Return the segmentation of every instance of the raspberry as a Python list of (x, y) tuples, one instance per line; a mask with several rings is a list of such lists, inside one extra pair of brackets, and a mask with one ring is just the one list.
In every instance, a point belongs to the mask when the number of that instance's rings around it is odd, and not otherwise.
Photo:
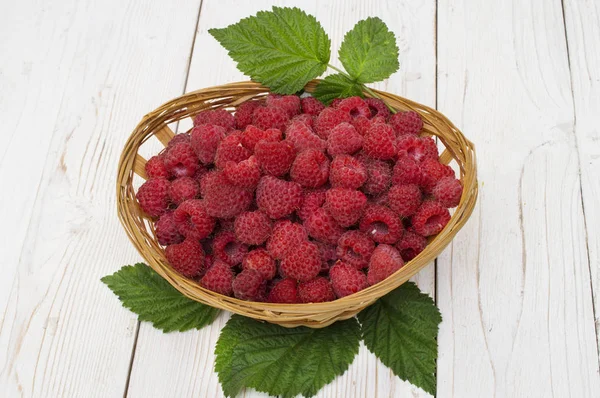
[(270, 175), (277, 176), (282, 176), (288, 172), (295, 158), (296, 152), (293, 146), (289, 142), (283, 141), (273, 142), (261, 141), (256, 144), (255, 151), (256, 158), (263, 172)]
[(367, 275), (367, 283), (370, 285), (374, 285), (382, 281), (404, 266), (404, 262), (398, 250), (391, 246), (385, 244), (381, 244), (376, 247), (371, 256), (369, 263), (369, 269)]
[(220, 219), (218, 220), (219, 222), (220, 230), (225, 231), (234, 231), (234, 229), (235, 219)]
[(174, 204), (178, 205), (185, 201), (189, 199), (193, 199), (198, 196), (199, 192), (199, 185), (193, 178), (189, 177), (180, 177), (171, 182), (168, 190), (170, 199)]
[(313, 241), (318, 247), (321, 258), (322, 263), (321, 264), (321, 272), (328, 272), (329, 268), (334, 262), (338, 260), (338, 257), (336, 251), (337, 247), (334, 245), (321, 242), (317, 241)]
[(437, 183), (445, 177), (454, 177), (454, 172), (450, 166), (442, 164), (437, 160), (431, 159), (427, 159), (421, 163), (421, 179), (420, 184), (426, 194), (430, 194), (434, 188)]
[(374, 242), (365, 234), (356, 230), (349, 230), (342, 235), (338, 241), (336, 253), (339, 258), (346, 263), (353, 266), (357, 269), (361, 269), (367, 266), (372, 253), (375, 248)]
[(318, 275), (321, 269), (321, 257), (317, 246), (313, 243), (306, 241), (304, 241), (289, 251), (285, 257), (280, 262), (280, 272), (287, 277), (303, 282), (313, 279)]
[(439, 202), (433, 201), (425, 201), (411, 218), (412, 226), (415, 232), (425, 237), (437, 234), (444, 228), (451, 218), (448, 209), (442, 206)]
[(357, 96), (352, 97), (346, 98), (339, 102), (337, 109), (341, 110), (349, 114), (353, 118), (360, 116), (371, 118), (371, 112), (369, 107), (365, 101), (361, 98)]
[(396, 162), (393, 169), (392, 184), (396, 185), (407, 184), (420, 184), (422, 179), (421, 168), (420, 164), (410, 156), (402, 156)]
[(296, 249), (300, 243), (308, 240), (308, 235), (306, 229), (300, 224), (294, 223), (288, 220), (283, 220), (275, 223), (272, 230), (272, 233), (266, 244), (266, 249), (273, 258), (277, 259), (281, 259), (285, 257), (289, 251)]
[(162, 157), (166, 168), (170, 175), (177, 178), (186, 176), (191, 177), (195, 174), (199, 166), (197, 157), (189, 143), (181, 142), (167, 149)]
[(330, 104), (330, 107), (335, 108), (337, 108), (343, 99), (344, 98), (334, 98)]
[(289, 116), (286, 110), (282, 108), (278, 107), (259, 107), (253, 111), (252, 124), (258, 128), (264, 130), (271, 128), (275, 128), (284, 131), (286, 125), (289, 120)]
[(327, 181), (329, 177), (329, 169), (330, 163), (328, 158), (320, 151), (313, 149), (307, 149), (299, 154), (296, 158), (290, 170), (290, 176), (292, 180), (307, 188), (315, 188), (324, 185)]
[(341, 123), (346, 122), (350, 122), (352, 118), (348, 112), (330, 107), (331, 108), (326, 108), (320, 113), (315, 122), (315, 126), (316, 132), (321, 138), (326, 139), (333, 128)]
[(260, 170), (258, 162), (254, 156), (250, 156), (249, 158), (238, 163), (231, 161), (227, 162), (223, 170), (223, 174), (232, 185), (243, 188), (249, 189), (253, 189), (256, 187), (261, 176)]
[(261, 101), (248, 101), (239, 105), (236, 110), (234, 117), (235, 123), (236, 128), (241, 130), (245, 128), (252, 123), (252, 116), (255, 109), (265, 104)]
[(332, 156), (343, 154), (353, 154), (362, 148), (364, 140), (362, 137), (350, 123), (341, 123), (332, 129), (327, 139), (327, 145), (328, 153)]
[(320, 101), (313, 97), (307, 97), (301, 98), (302, 113), (316, 116), (326, 107)]
[(420, 115), (416, 112), (412, 111), (406, 112), (399, 112), (391, 116), (389, 123), (392, 125), (398, 136), (409, 135), (418, 135), (423, 127), (423, 122)]
[(269, 94), (266, 98), (266, 105), (272, 107), (279, 107), (285, 110), (290, 118), (291, 118), (300, 113), (301, 109), (301, 101), (299, 97), (295, 95), (287, 95)]
[(340, 187), (357, 189), (365, 183), (367, 179), (367, 171), (364, 165), (355, 158), (349, 155), (337, 155), (331, 163), (330, 174), (330, 182), (333, 187)]
[(191, 239), (186, 239), (181, 243), (168, 245), (165, 250), (165, 255), (170, 265), (179, 273), (187, 277), (192, 278), (199, 274), (204, 265), (204, 253), (200, 244), (197, 240)]
[(200, 188), (206, 205), (206, 209), (209, 215), (220, 218), (232, 218), (241, 213), (249, 208), (253, 200), (253, 196), (252, 192), (236, 186), (231, 185), (221, 172), (212, 172), (207, 174), (203, 179)]
[(325, 208), (320, 208), (315, 211), (305, 220), (304, 225), (309, 235), (315, 239), (330, 244), (336, 244), (341, 235), (344, 233), (344, 229), (338, 224)]
[(372, 124), (365, 136), (365, 140), (363, 146), (364, 153), (371, 158), (385, 160), (394, 158), (396, 154), (396, 148), (395, 144), (396, 136), (391, 126), (387, 124)]
[(427, 239), (419, 234), (406, 230), (401, 240), (397, 243), (396, 247), (399, 251), (404, 261), (409, 261), (411, 260), (424, 250), (427, 244)]
[(387, 206), (388, 202), (388, 192), (385, 192), (373, 197), (372, 196), (371, 202), (374, 204), (380, 205)]
[(187, 238), (199, 240), (206, 238), (212, 233), (215, 225), (215, 219), (207, 214), (204, 201), (197, 199), (191, 199), (182, 203), (174, 212), (173, 218), (178, 228), (179, 232)]
[(234, 223), (234, 229), (236, 238), (241, 242), (251, 245), (260, 245), (264, 243), (271, 233), (271, 227), (272, 229), (271, 221), (265, 213), (258, 211), (246, 212), (237, 216)]
[(199, 160), (204, 164), (212, 164), (214, 161), (215, 155), (220, 142), (226, 135), (226, 131), (223, 127), (209, 124), (202, 124), (204, 125), (199, 125), (193, 128), (191, 132), (191, 145)]
[(434, 198), (444, 206), (448, 208), (452, 208), (458, 206), (462, 193), (462, 186), (461, 182), (453, 177), (444, 177), (438, 181), (432, 190), (432, 194)]
[(299, 301), (303, 303), (315, 303), (331, 301), (335, 300), (335, 295), (330, 282), (325, 277), (318, 277), (309, 281), (298, 284), (298, 293)]
[(259, 141), (263, 140), (271, 142), (276, 142), (282, 140), (282, 134), (280, 130), (272, 128), (273, 129), (262, 130), (252, 125), (248, 125), (242, 134), (240, 139), (243, 146), (250, 151), (254, 151), (256, 145)]
[[(212, 266), (214, 262), (214, 258), (212, 254), (206, 254), (205, 255), (204, 267), (203, 271), (205, 271), (199, 275), (204, 276), (205, 272)], [(204, 246), (203, 244), (203, 248), (204, 250)], [(205, 252), (206, 253), (206, 249)]]
[(234, 266), (241, 263), (248, 250), (248, 246), (236, 240), (234, 233), (230, 231), (222, 231), (217, 234), (213, 240), (213, 253), (215, 257), (223, 261), (231, 266)]
[(391, 187), (388, 193), (388, 207), (397, 213), (401, 218), (406, 218), (414, 214), (422, 203), (422, 195), (421, 191), (417, 185), (412, 184), (410, 185), (396, 185)]
[(264, 301), (266, 297), (266, 281), (260, 272), (253, 269), (245, 269), (237, 275), (233, 281), (232, 288), (235, 297), (242, 300), (257, 301)]
[(256, 201), (258, 208), (265, 212), (271, 219), (276, 219), (284, 217), (299, 209), (302, 203), (303, 198), (301, 186), (294, 182), (281, 180), (271, 176), (263, 176), (259, 182), (256, 192)]
[(262, 248), (258, 248), (249, 252), (244, 258), (242, 264), (242, 269), (253, 269), (261, 273), (265, 279), (269, 280), (273, 279), (276, 274), (277, 270), (275, 260), (270, 256), (266, 250)]
[(434, 140), (430, 137), (420, 137), (413, 135), (405, 135), (399, 137), (396, 143), (396, 145), (398, 152), (398, 157), (407, 156), (412, 157), (415, 161), (420, 162), (429, 159), (437, 160), (438, 156), (437, 148)]
[(392, 244), (399, 240), (403, 233), (403, 226), (399, 216), (386, 206), (378, 205), (371, 205), (366, 208), (359, 227), (360, 231), (371, 237), (375, 242), (380, 243)]
[(364, 101), (368, 106), (371, 114), (369, 118), (373, 118), (377, 116), (387, 119), (390, 115), (390, 111), (382, 100), (377, 98), (365, 98)]
[(304, 124), (312, 130), (314, 127), (314, 121), (316, 117), (308, 114), (301, 114), (292, 118), (288, 123), (288, 127), (292, 124), (296, 122), (299, 122)]
[(333, 289), (337, 297), (339, 298), (353, 294), (367, 287), (367, 282), (365, 274), (352, 266), (340, 261), (338, 261), (330, 270), (330, 278)]
[(238, 163), (249, 158), (252, 154), (249, 150), (242, 146), (241, 141), (241, 133), (233, 133), (222, 139), (217, 148), (215, 155), (214, 162), (216, 167), (221, 169), (224, 168), (228, 161), (232, 161)]
[(136, 198), (142, 210), (149, 216), (154, 218), (159, 216), (166, 212), (169, 202), (168, 189), (170, 182), (164, 178), (153, 178), (155, 179), (150, 179), (143, 183), (137, 191)]
[(298, 152), (308, 149), (324, 150), (328, 143), (315, 134), (310, 127), (303, 123), (296, 120), (289, 125), (286, 131), (286, 140), (290, 142), (295, 147)]
[(326, 198), (324, 206), (323, 206), (328, 212), (337, 222), (341, 227), (348, 227), (356, 223), (361, 217), (367, 202), (367, 198), (362, 192), (347, 188), (331, 188), (326, 193)]
[(296, 212), (300, 219), (304, 221), (310, 216), (310, 214), (319, 208), (324, 204), (325, 200), (325, 189), (315, 189), (317, 190), (312, 190), (305, 193), (303, 202), (301, 208)]
[(386, 122), (385, 118), (381, 117), (382, 116), (377, 116), (371, 119), (363, 116), (359, 116), (353, 119), (352, 119), (351, 123), (355, 128), (360, 135), (364, 137), (369, 129), (376, 124), (385, 124)]
[(169, 174), (164, 164), (162, 157), (157, 155), (152, 157), (146, 162), (145, 167), (146, 174), (149, 179), (154, 178), (167, 178)]
[(212, 266), (207, 271), (200, 281), (200, 285), (204, 288), (226, 296), (231, 296), (233, 292), (232, 286), (234, 275), (229, 265), (218, 259), (215, 259)]
[(179, 143), (190, 143), (190, 135), (189, 135), (185, 133), (182, 133), (174, 135), (168, 143), (167, 148), (170, 148), (175, 145)]
[(165, 212), (155, 224), (155, 231), (158, 242), (162, 245), (169, 245), (178, 243), (182, 242), (184, 238), (179, 232), (176, 224), (173, 219), (173, 212)]
[(268, 296), (267, 302), (278, 303), (283, 303), (290, 304), (298, 302), (298, 298), (297, 283), (294, 279), (286, 278), (276, 283), (271, 290)]
[(227, 130), (232, 130), (235, 125), (235, 119), (230, 113), (223, 109), (217, 109), (213, 110), (206, 110), (201, 112), (194, 117), (194, 126), (205, 124), (211, 124), (223, 127)]
[(367, 172), (367, 179), (362, 188), (365, 193), (373, 195), (387, 191), (391, 184), (392, 178), (392, 170), (390, 164), (384, 161), (370, 159), (365, 157), (364, 159), (358, 158), (365, 165)]

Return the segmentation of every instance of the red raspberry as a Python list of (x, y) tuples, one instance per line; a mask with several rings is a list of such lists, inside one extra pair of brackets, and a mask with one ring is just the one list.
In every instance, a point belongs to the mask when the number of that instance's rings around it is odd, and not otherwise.
[(154, 218), (158, 217), (167, 211), (169, 202), (168, 189), (170, 182), (164, 178), (154, 178), (143, 183), (137, 191), (136, 198), (142, 210), (149, 216)]
[(267, 240), (266, 248), (270, 255), (274, 258), (279, 260), (285, 257), (290, 250), (296, 250), (299, 244), (308, 240), (308, 235), (306, 229), (300, 224), (294, 223), (288, 220), (283, 220), (275, 223), (273, 227), (271, 237)]
[(420, 164), (410, 156), (401, 156), (397, 161), (394, 166), (393, 170), (392, 183), (394, 185), (411, 184), (415, 184), (420, 185), (422, 177)]
[(212, 266), (206, 272), (200, 281), (200, 285), (204, 288), (226, 296), (231, 296), (233, 292), (232, 286), (234, 275), (229, 265), (218, 259), (215, 259)]
[(309, 281), (298, 284), (298, 293), (299, 301), (303, 303), (315, 303), (331, 301), (335, 300), (335, 296), (330, 281), (323, 277), (318, 277)]
[(211, 124), (223, 127), (228, 131), (233, 129), (235, 125), (235, 119), (230, 113), (223, 109), (216, 109), (212, 110), (206, 110), (201, 112), (194, 117), (194, 126), (205, 124)]
[(186, 133), (182, 133), (174, 135), (168, 143), (167, 148), (170, 148), (175, 145), (179, 143), (190, 143), (190, 137), (191, 136)]
[(272, 224), (270, 219), (265, 213), (258, 211), (246, 212), (239, 215), (235, 218), (234, 229), (236, 238), (241, 242), (251, 245), (260, 245), (264, 243), (271, 233)]
[(386, 122), (385, 118), (381, 117), (382, 116), (377, 116), (371, 119), (363, 116), (358, 116), (351, 121), (351, 123), (355, 128), (360, 135), (364, 137), (370, 128), (376, 124), (385, 124)]
[(286, 110), (282, 108), (278, 107), (274, 107), (260, 107), (254, 110), (252, 121), (252, 124), (260, 129), (265, 130), (271, 128), (275, 128), (284, 131), (287, 123), (289, 120), (289, 116)]
[(190, 144), (181, 142), (171, 147), (166, 150), (163, 156), (163, 160), (166, 168), (170, 175), (174, 177), (185, 177), (183, 176), (193, 177), (199, 167), (198, 159)]
[(360, 116), (371, 118), (371, 112), (369, 107), (363, 99), (357, 96), (353, 97), (345, 98), (337, 104), (336, 108), (345, 112), (349, 114), (353, 118)]
[(299, 97), (295, 95), (280, 95), (270, 93), (266, 98), (266, 105), (272, 107), (279, 107), (284, 109), (287, 113), (290, 118), (291, 118), (300, 113), (301, 109), (301, 101)]
[(454, 172), (450, 166), (442, 164), (437, 160), (431, 159), (427, 159), (421, 163), (421, 179), (420, 183), (423, 190), (425, 194), (430, 194), (436, 185), (439, 181), (446, 177), (454, 177)]
[(367, 202), (367, 198), (362, 192), (347, 188), (331, 188), (326, 193), (326, 200), (324, 206), (323, 206), (341, 227), (348, 227), (356, 223), (361, 217)]
[(425, 201), (417, 211), (411, 218), (413, 228), (415, 232), (425, 237), (437, 234), (444, 228), (451, 218), (449, 211), (438, 202), (434, 201)]
[(324, 185), (327, 181), (329, 177), (329, 170), (330, 162), (326, 155), (319, 151), (314, 149), (307, 149), (300, 153), (296, 158), (290, 170), (290, 176), (292, 180), (307, 188), (315, 188)]
[(212, 233), (215, 225), (215, 219), (207, 214), (207, 213), (204, 201), (197, 199), (191, 199), (182, 203), (174, 212), (174, 221), (176, 222), (179, 232), (187, 238), (199, 240), (206, 238)]
[(325, 200), (325, 189), (322, 188), (309, 191), (305, 193), (303, 202), (301, 208), (297, 212), (297, 214), (301, 220), (305, 220), (316, 210), (320, 208), (324, 204)]
[(285, 217), (301, 207), (303, 196), (302, 189), (300, 185), (294, 182), (281, 180), (271, 176), (263, 176), (259, 182), (256, 192), (256, 203), (260, 209), (273, 219)]
[(305, 220), (304, 225), (310, 236), (317, 240), (331, 244), (336, 244), (341, 235), (344, 233), (344, 229), (338, 224), (325, 208), (320, 208), (315, 211)]
[(386, 206), (378, 205), (371, 205), (366, 208), (359, 227), (360, 231), (365, 233), (372, 238), (375, 242), (380, 243), (392, 244), (398, 241), (401, 237), (403, 233), (403, 225), (398, 215)]
[(168, 190), (170, 199), (174, 204), (178, 205), (185, 201), (189, 199), (193, 199), (199, 195), (199, 185), (193, 178), (189, 177), (180, 177), (171, 182)]
[(414, 232), (406, 230), (401, 240), (397, 243), (396, 247), (399, 251), (404, 261), (409, 261), (411, 260), (424, 250), (427, 244), (427, 239), (424, 237)]
[(399, 112), (391, 116), (389, 123), (392, 125), (398, 136), (407, 135), (417, 135), (420, 133), (423, 126), (423, 122), (420, 115), (416, 112), (412, 111), (405, 112)]
[(328, 153), (332, 156), (343, 154), (353, 154), (362, 148), (364, 140), (362, 137), (350, 123), (341, 123), (332, 129), (327, 139)]
[(293, 146), (288, 141), (269, 142), (265, 141), (261, 141), (256, 144), (255, 151), (255, 155), (262, 170), (266, 174), (277, 176), (282, 176), (288, 172), (296, 156), (296, 152)]
[(331, 164), (330, 173), (330, 182), (333, 187), (340, 187), (357, 189), (365, 183), (367, 179), (367, 171), (364, 165), (355, 158), (349, 155), (340, 155), (335, 156)]
[(225, 176), (220, 172), (210, 172), (204, 177), (201, 183), (201, 193), (205, 202), (208, 214), (214, 217), (223, 218), (232, 218), (241, 213), (249, 208), (253, 200), (253, 196), (252, 192), (247, 190), (230, 184)]
[(344, 98), (334, 98), (330, 104), (330, 107), (335, 108), (337, 108), (343, 99)]
[(325, 150), (327, 143), (314, 133), (310, 127), (303, 123), (296, 120), (289, 125), (286, 131), (286, 140), (290, 142), (295, 147), (298, 152), (309, 149)]
[(396, 137), (392, 127), (387, 124), (372, 124), (367, 132), (363, 146), (364, 153), (371, 158), (385, 160), (394, 158), (396, 154), (396, 148), (395, 143)]
[(401, 218), (406, 218), (414, 214), (422, 203), (422, 195), (421, 191), (417, 185), (412, 184), (410, 185), (396, 185), (391, 187), (388, 193), (388, 200), (387, 198), (388, 207), (397, 213)]
[(334, 245), (321, 242), (317, 241), (313, 241), (318, 247), (321, 258), (322, 263), (321, 264), (321, 272), (328, 272), (330, 266), (338, 260), (338, 257), (336, 251), (337, 247)]
[(237, 108), (234, 116), (236, 128), (241, 130), (245, 128), (252, 123), (252, 116), (255, 109), (265, 104), (261, 101), (248, 101), (239, 105)]
[(365, 274), (354, 267), (343, 262), (339, 261), (330, 270), (330, 277), (332, 286), (335, 293), (338, 298), (350, 295), (364, 289), (368, 286)]
[(380, 205), (387, 206), (388, 202), (388, 192), (385, 192), (376, 196), (372, 197), (371, 202), (374, 204)]
[(152, 157), (146, 162), (145, 167), (146, 174), (149, 179), (154, 178), (168, 178), (169, 174), (164, 164), (162, 157), (157, 155)]
[(432, 190), (432, 194), (434, 198), (444, 206), (450, 208), (458, 206), (460, 199), (462, 195), (462, 186), (461, 182), (453, 177), (444, 177), (438, 181)]
[[(204, 273), (201, 273), (201, 277), (204, 276), (205, 272), (210, 268), (211, 268), (214, 263), (214, 257), (212, 254), (205, 254), (205, 258), (204, 265)], [(201, 244), (203, 244), (203, 248), (205, 251), (205, 253), (206, 253), (206, 249), (204, 249), (204, 245), (202, 241)]]
[(261, 273), (266, 280), (270, 280), (274, 278), (276, 274), (277, 270), (275, 260), (270, 256), (266, 250), (262, 248), (258, 248), (249, 252), (244, 258), (242, 264), (242, 269), (253, 269)]
[(297, 283), (294, 279), (286, 278), (276, 283), (271, 290), (268, 297), (267, 301), (273, 303), (281, 303), (290, 304), (298, 302), (298, 298)]
[(199, 125), (193, 128), (191, 132), (191, 145), (199, 160), (204, 164), (208, 165), (214, 162), (215, 155), (220, 142), (226, 135), (226, 131), (224, 127), (207, 124), (202, 124), (204, 125)]
[(181, 243), (168, 245), (165, 250), (165, 255), (170, 265), (179, 273), (187, 277), (192, 278), (198, 275), (201, 271), (204, 265), (204, 253), (202, 247), (198, 241), (194, 239), (186, 239)]
[(301, 282), (307, 281), (316, 277), (319, 273), (321, 269), (321, 257), (317, 246), (313, 242), (304, 241), (297, 246), (292, 250), (290, 250), (280, 263), (280, 272), (287, 277), (292, 278)]
[(365, 234), (356, 230), (349, 230), (342, 235), (339, 240), (336, 253), (339, 258), (346, 263), (353, 266), (358, 269), (361, 269), (367, 266), (372, 253), (375, 248), (374, 242)]
[(301, 105), (303, 114), (308, 114), (316, 116), (324, 109), (325, 109), (325, 105), (315, 98), (310, 96), (308, 97), (301, 98)]
[(389, 163), (379, 160), (375, 160), (365, 157), (363, 158), (357, 158), (365, 165), (367, 172), (367, 179), (362, 188), (365, 193), (375, 195), (387, 191), (391, 184), (392, 180), (392, 169)]
[(234, 231), (234, 229), (235, 219), (220, 219), (218, 220), (219, 222), (220, 230), (223, 231)]
[(427, 159), (438, 160), (438, 151), (434, 140), (430, 137), (420, 137), (413, 135), (405, 135), (399, 137), (396, 143), (396, 145), (398, 152), (398, 157), (407, 156), (411, 157), (418, 162), (422, 162)]
[(315, 122), (315, 128), (316, 132), (321, 138), (326, 139), (333, 128), (341, 123), (346, 122), (350, 122), (352, 118), (348, 112), (330, 107), (331, 108), (326, 108), (320, 113)]
[(169, 245), (179, 243), (183, 241), (184, 237), (179, 232), (176, 224), (173, 219), (173, 212), (165, 212), (155, 224), (155, 232), (158, 242), (162, 245)]
[(369, 269), (367, 275), (367, 283), (370, 285), (374, 285), (384, 280), (404, 266), (404, 262), (398, 250), (391, 246), (384, 244), (380, 244), (375, 249), (372, 254), (369, 264)]
[(241, 263), (248, 250), (248, 246), (236, 240), (235, 234), (231, 231), (221, 231), (213, 238), (213, 253), (215, 257), (232, 266), (234, 266)]
[(232, 285), (234, 296), (239, 299), (253, 301), (265, 301), (266, 295), (266, 281), (260, 272), (252, 269), (245, 269), (236, 276)]
[(244, 147), (250, 151), (254, 151), (256, 145), (259, 141), (263, 140), (273, 142), (281, 141), (282, 138), (282, 134), (280, 130), (272, 128), (271, 129), (263, 130), (259, 129), (252, 125), (248, 125), (244, 131), (241, 135), (241, 142)]
[(295, 122), (299, 122), (304, 124), (312, 130), (314, 127), (314, 121), (316, 117), (309, 114), (301, 114), (292, 118), (287, 125), (289, 129), (289, 126)]
[(377, 98), (365, 98), (364, 102), (365, 101), (369, 108), (371, 114), (369, 118), (373, 118), (377, 116), (382, 117), (386, 119), (390, 116), (390, 111), (382, 100)]
[(229, 135), (222, 139), (217, 148), (215, 155), (215, 166), (220, 169), (223, 169), (228, 161), (232, 161), (238, 163), (249, 158), (252, 154), (249, 150), (242, 146), (241, 141), (241, 133), (237, 132)]
[(250, 156), (249, 158), (238, 163), (231, 161), (227, 162), (223, 171), (223, 174), (232, 185), (243, 188), (250, 189), (255, 189), (261, 176), (260, 169), (258, 162), (254, 156)]

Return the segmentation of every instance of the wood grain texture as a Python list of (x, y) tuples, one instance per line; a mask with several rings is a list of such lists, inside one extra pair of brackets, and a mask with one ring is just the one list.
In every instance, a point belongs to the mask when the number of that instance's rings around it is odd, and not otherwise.
[(560, 2), (490, 2), (440, 0), (438, 6), (438, 109), (456, 122), (477, 146), (481, 187), (479, 203), (469, 224), (459, 233), (450, 249), (438, 259), (438, 302), (444, 317), (439, 339), (438, 389), (440, 397), (595, 397), (600, 395), (600, 387), (584, 217), (580, 196), (579, 155), (573, 130), (574, 119), (567, 50)]
[(182, 92), (199, 4), (198, 0), (182, 1), (175, 5), (163, 2), (109, 1), (66, 1), (59, 2), (11, 2), (4, 4), (0, 19), (0, 117), (3, 121), (3, 145), (0, 151), (0, 217), (6, 227), (0, 241), (0, 312), (0, 397), (119, 396), (124, 392), (137, 324), (136, 316), (123, 308), (99, 278), (139, 259), (122, 230), (114, 211), (114, 181), (121, 148), (130, 131), (145, 112)]

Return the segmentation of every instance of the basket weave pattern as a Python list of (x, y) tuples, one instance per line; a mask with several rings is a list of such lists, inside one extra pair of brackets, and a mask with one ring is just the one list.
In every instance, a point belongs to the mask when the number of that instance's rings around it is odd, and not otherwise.
[[(117, 181), (117, 203), (118, 215), (131, 241), (153, 270), (159, 274), (184, 295), (199, 302), (256, 319), (271, 322), (287, 327), (306, 326), (314, 328), (324, 327), (338, 320), (350, 318), (382, 296), (401, 285), (439, 255), (465, 223), (473, 211), (477, 196), (476, 160), (474, 146), (445, 116), (433, 109), (392, 94), (374, 90), (383, 100), (397, 110), (413, 110), (420, 114), (424, 123), (423, 134), (436, 136), (446, 149), (439, 158), (442, 163), (456, 162), (464, 189), (461, 200), (446, 227), (432, 239), (424, 251), (387, 279), (355, 294), (331, 302), (308, 304), (277, 304), (245, 301), (223, 295), (204, 289), (195, 281), (185, 278), (172, 269), (166, 261), (164, 250), (156, 241), (152, 222), (146, 218), (137, 203), (133, 186), (136, 178), (146, 179), (144, 167), (146, 160), (138, 154), (139, 148), (154, 135), (165, 147), (174, 134), (167, 124), (193, 116), (203, 110), (223, 107), (232, 112), (240, 104), (250, 99), (265, 95), (270, 91), (256, 82), (240, 82), (200, 90), (186, 94), (167, 103), (145, 116), (132, 133), (125, 145), (119, 163)], [(305, 91), (312, 92), (319, 80), (308, 82)]]

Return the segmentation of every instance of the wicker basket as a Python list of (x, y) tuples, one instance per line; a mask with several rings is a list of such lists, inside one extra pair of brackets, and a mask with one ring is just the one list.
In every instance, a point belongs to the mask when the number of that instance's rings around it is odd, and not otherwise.
[[(146, 178), (144, 167), (146, 160), (138, 154), (138, 149), (153, 135), (165, 146), (174, 135), (168, 124), (190, 117), (205, 109), (224, 107), (232, 111), (240, 104), (250, 99), (266, 95), (269, 90), (255, 82), (240, 82), (204, 89), (186, 94), (167, 103), (145, 116), (128, 139), (120, 160), (117, 179), (117, 205), (119, 217), (131, 241), (152, 268), (185, 296), (205, 304), (253, 318), (278, 324), (287, 327), (306, 326), (314, 328), (324, 327), (338, 320), (350, 318), (382, 296), (401, 285), (439, 255), (465, 223), (473, 210), (477, 196), (476, 163), (474, 145), (445, 117), (437, 111), (425, 106), (386, 92), (375, 91), (386, 103), (399, 110), (413, 110), (419, 113), (424, 121), (424, 134), (437, 136), (446, 149), (440, 159), (445, 165), (455, 160), (460, 170), (460, 178), (464, 188), (462, 198), (449, 223), (428, 245), (424, 251), (387, 279), (355, 294), (331, 302), (308, 304), (275, 304), (244, 301), (231, 297), (227, 297), (202, 288), (198, 283), (182, 276), (173, 270), (166, 261), (163, 248), (156, 242), (152, 223), (145, 218), (136, 201), (133, 185), (135, 178)], [(305, 90), (312, 93), (318, 81), (308, 82)]]

